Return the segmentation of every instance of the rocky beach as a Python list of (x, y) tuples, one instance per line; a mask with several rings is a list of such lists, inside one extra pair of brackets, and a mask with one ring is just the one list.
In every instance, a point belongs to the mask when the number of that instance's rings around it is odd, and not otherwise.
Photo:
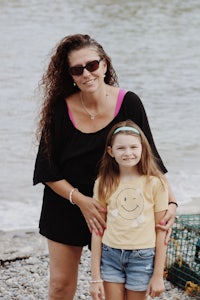
[[(48, 262), (49, 264), (48, 255), (48, 251), (46, 241), (38, 232), (36, 229), (25, 229), (27, 230), (4, 231), (0, 231), (0, 299), (5, 300), (46, 300), (48, 291)], [(90, 251), (86, 248), (84, 248), (80, 264), (78, 286), (75, 300), (82, 299), (88, 300), (91, 299), (89, 293), (90, 271)], [(175, 287), (170, 282), (165, 281), (166, 290), (158, 300), (189, 300), (200, 299), (200, 298), (188, 296), (184, 291)]]
[[(199, 83), (200, 65), (200, 37), (199, 33), (200, 23), (200, 0), (184, 1), (129, 1), (99, 1), (95, 0), (41, 1), (12, 0), (10, 1), (0, 1), (1, 69), (0, 75), (1, 93), (0, 109), (1, 113), (0, 126), (1, 137), (0, 150), (1, 161), (0, 192), (0, 300), (47, 300), (49, 274), (48, 270), (49, 260), (46, 239), (39, 235), (37, 228), (42, 201), (42, 186), (32, 186), (33, 171), (37, 148), (35, 139), (36, 127), (41, 106), (40, 98), (38, 94), (38, 85), (49, 60), (50, 51), (62, 37), (75, 33), (84, 33), (90, 35), (101, 43), (112, 59), (113, 65), (118, 74), (120, 87), (136, 93), (142, 100), (149, 119), (156, 145), (169, 173), (169, 179), (179, 204), (178, 213), (200, 213), (200, 173), (199, 164), (200, 142), (200, 108), (199, 101), (200, 87)], [(90, 271), (90, 251), (85, 247), (80, 264), (78, 286), (75, 299), (91, 299), (89, 293)], [(196, 297), (192, 298), (182, 290), (165, 280), (166, 290), (158, 300), (200, 300)]]

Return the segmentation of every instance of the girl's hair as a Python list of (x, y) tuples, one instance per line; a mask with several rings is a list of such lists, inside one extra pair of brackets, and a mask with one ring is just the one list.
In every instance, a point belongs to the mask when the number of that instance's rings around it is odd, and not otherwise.
[(43, 101), (37, 135), (39, 137), (43, 134), (43, 138), (45, 145), (48, 154), (50, 152), (51, 140), (51, 131), (55, 109), (56, 104), (79, 90), (78, 86), (74, 86), (73, 79), (69, 72), (69, 54), (73, 51), (79, 50), (84, 48), (91, 47), (96, 50), (100, 57), (106, 61), (107, 65), (107, 69), (104, 79), (105, 83), (113, 86), (117, 86), (118, 84), (117, 76), (111, 62), (110, 57), (106, 53), (101, 45), (97, 41), (93, 39), (88, 35), (77, 34), (64, 37), (53, 50), (51, 59), (48, 67), (42, 78), (42, 79), (39, 85), (42, 90), (43, 94)]
[[(108, 134), (106, 142), (105, 150), (101, 160), (99, 172), (98, 198), (102, 203), (106, 203), (106, 202), (113, 192), (115, 191), (119, 184), (120, 178), (120, 174), (119, 167), (114, 158), (110, 156), (107, 150), (109, 146), (112, 147), (116, 136), (119, 134), (133, 135), (138, 137), (140, 139), (142, 147), (142, 151), (141, 158), (138, 164), (138, 170), (141, 175), (147, 175), (147, 180), (151, 176), (155, 176), (159, 177), (161, 181), (165, 180), (163, 174), (161, 172), (151, 149), (151, 147), (146, 137), (140, 127), (130, 120), (120, 122), (114, 125)], [(133, 128), (139, 131), (139, 134), (131, 130), (121, 130), (115, 133), (116, 129), (124, 126)]]

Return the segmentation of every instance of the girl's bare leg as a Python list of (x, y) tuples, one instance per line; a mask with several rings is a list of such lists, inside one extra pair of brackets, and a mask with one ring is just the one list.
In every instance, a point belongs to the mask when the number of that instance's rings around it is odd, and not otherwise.
[(126, 290), (126, 300), (147, 300), (146, 291), (134, 291)]
[(105, 296), (106, 300), (124, 300), (125, 298), (125, 293), (124, 284), (119, 283), (105, 282), (104, 281)]

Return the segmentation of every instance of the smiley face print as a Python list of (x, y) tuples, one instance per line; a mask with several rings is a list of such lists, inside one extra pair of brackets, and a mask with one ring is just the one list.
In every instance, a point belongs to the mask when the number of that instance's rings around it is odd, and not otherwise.
[(116, 196), (115, 201), (115, 205), (116, 207), (112, 212), (113, 217), (119, 217), (128, 221), (131, 221), (131, 226), (133, 227), (137, 227), (140, 223), (144, 223), (144, 218), (143, 214), (144, 206), (144, 199), (140, 189), (128, 188), (123, 188)]

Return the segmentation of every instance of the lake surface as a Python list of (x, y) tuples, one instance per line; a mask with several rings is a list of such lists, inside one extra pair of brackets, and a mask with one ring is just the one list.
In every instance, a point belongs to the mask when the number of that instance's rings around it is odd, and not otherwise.
[(4, 230), (29, 227), (37, 227), (42, 199), (42, 186), (32, 187), (32, 176), (37, 146), (35, 139), (36, 121), (40, 103), (36, 93), (37, 85), (48, 62), (48, 54), (61, 38), (67, 35), (77, 33), (87, 33), (99, 41), (110, 56), (119, 78), (120, 86), (139, 95), (145, 106), (156, 143), (158, 149), (169, 171), (169, 177), (178, 201), (183, 205), (194, 199), (199, 207), (200, 193), (200, 45), (200, 0), (181, 1), (177, 0), (171, 1), (140, 0), (136, 1), (104, 1), (86, 0), (66, 1), (12, 0), (6, 1), (0, 0), (0, 58), (1, 62), (0, 73), (0, 135), (1, 139), (0, 148), (0, 230)]

